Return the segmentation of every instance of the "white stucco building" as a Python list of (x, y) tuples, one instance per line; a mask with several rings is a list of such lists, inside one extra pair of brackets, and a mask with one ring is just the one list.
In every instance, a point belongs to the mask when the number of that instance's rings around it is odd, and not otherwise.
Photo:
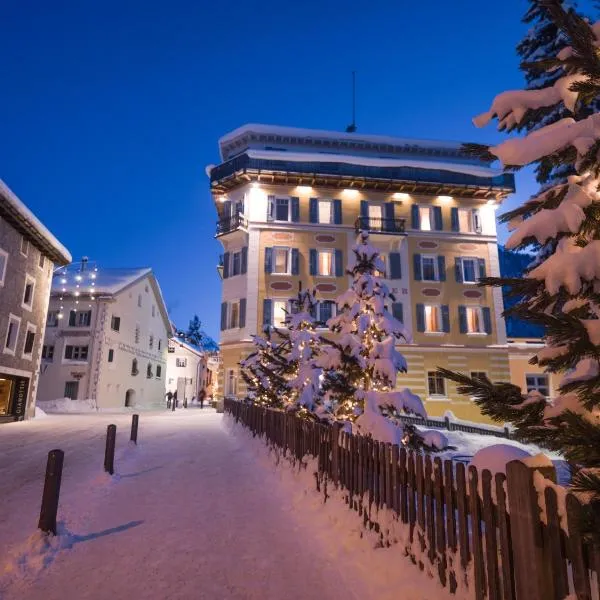
[(190, 403), (193, 398), (198, 398), (199, 391), (205, 388), (207, 375), (207, 360), (206, 353), (200, 348), (187, 341), (181, 337), (175, 336), (168, 341), (166, 391), (177, 392), (179, 406), (186, 400)]
[(166, 370), (167, 348), (171, 330), (166, 308), (158, 283), (151, 269), (96, 269), (84, 260), (79, 264), (72, 264), (56, 273), (53, 280), (43, 348), (38, 398), (42, 402), (65, 398), (88, 401), (98, 408), (117, 408), (127, 406), (162, 406), (166, 390)]

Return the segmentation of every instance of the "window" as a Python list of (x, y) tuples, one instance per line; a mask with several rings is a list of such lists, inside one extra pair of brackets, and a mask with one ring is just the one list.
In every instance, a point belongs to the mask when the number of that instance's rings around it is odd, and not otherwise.
[(470, 373), (471, 379), (480, 380), (484, 381), (487, 380), (487, 373), (482, 371), (473, 371)]
[(383, 270), (375, 269), (374, 274), (379, 277), (384, 278), (386, 278), (387, 266), (387, 259), (386, 255), (380, 253), (379, 258), (379, 259), (383, 265)]
[(276, 198), (275, 203), (275, 220), (280, 221), (290, 221), (289, 198)]
[(230, 306), (230, 328), (237, 328), (239, 325), (239, 302), (232, 302)]
[(420, 229), (423, 231), (430, 231), (433, 229), (432, 224), (432, 212), (431, 207), (419, 207), (419, 215)]
[(478, 264), (476, 259), (472, 258), (463, 258), (461, 261), (462, 277), (462, 281), (466, 283), (477, 283), (477, 277), (476, 273)]
[(282, 247), (273, 247), (273, 274), (289, 274), (291, 270), (290, 248)]
[(42, 349), (42, 359), (50, 362), (53, 360), (54, 354), (54, 346), (50, 345), (44, 345)]
[(33, 350), (36, 332), (36, 327), (33, 323), (28, 323), (27, 326), (26, 334), (23, 352), (23, 358), (31, 358), (33, 354)]
[(81, 311), (71, 310), (69, 317), (69, 326), (76, 327), (89, 327), (91, 322), (91, 311)]
[(79, 381), (67, 381), (65, 384), (65, 388), (64, 397), (72, 400), (76, 400), (78, 396)]
[(329, 200), (321, 200), (321, 198), (318, 202), (318, 223), (333, 223), (333, 213), (332, 202)]
[(29, 241), (23, 236), (22, 235), (21, 242), (21, 252), (24, 256), (28, 256), (29, 248)]
[(38, 264), (39, 268), (43, 269), (45, 265), (45, 257), (43, 253), (41, 251), (40, 254)]
[(153, 349), (154, 343), (154, 337), (151, 333), (150, 335), (149, 338), (149, 348), (152, 349)]
[(169, 344), (168, 349), (168, 353), (175, 353), (175, 347), (173, 345)]
[(422, 281), (439, 281), (438, 264), (437, 256), (421, 255), (422, 271)]
[(232, 276), (239, 275), (241, 271), (241, 252), (236, 252), (232, 254)]
[(8, 326), (5, 341), (5, 345), (4, 352), (10, 354), (14, 354), (16, 349), (21, 320), (21, 319), (11, 314), (9, 316)]
[(134, 340), (136, 344), (139, 344), (140, 338), (140, 326), (136, 324), (134, 335)]
[(148, 363), (147, 368), (147, 378), (150, 379), (154, 376), (153, 374), (152, 367), (151, 363)]
[(287, 316), (288, 302), (287, 300), (273, 300), (273, 325), (276, 327), (284, 327)]
[(481, 233), (482, 228), (479, 210), (478, 209), (458, 208), (458, 231), (464, 233)]
[(176, 358), (176, 367), (185, 368), (187, 365), (187, 358)]
[(528, 393), (532, 391), (537, 391), (545, 397), (549, 397), (549, 380), (548, 375), (544, 374), (533, 374), (531, 375), (526, 375), (526, 384)]
[(65, 360), (82, 361), (87, 361), (88, 355), (88, 346), (83, 346), (65, 345)]
[(485, 333), (484, 325), (483, 320), (482, 307), (477, 307), (467, 306), (466, 309), (466, 313), (467, 333)]
[(226, 382), (226, 396), (235, 396), (237, 393), (237, 380), (234, 369), (229, 369), (228, 372)]
[(25, 285), (22, 304), (23, 308), (28, 310), (32, 310), (34, 296), (35, 284), (35, 279), (27, 274), (26, 276)]
[(57, 327), (59, 322), (59, 311), (57, 310), (48, 311), (46, 325), (48, 327)]
[(336, 303), (330, 300), (326, 300), (318, 303), (317, 308), (317, 312), (316, 319), (318, 326), (325, 327), (328, 320), (332, 317), (336, 315)]
[(108, 362), (110, 363), (114, 362), (114, 348), (113, 350), (112, 348), (108, 350)]
[(317, 273), (320, 276), (330, 276), (334, 275), (334, 249), (328, 249), (326, 250), (318, 250), (318, 260), (317, 264), (318, 268)]
[(142, 295), (140, 294), (138, 294), (138, 307), (142, 307)]
[(162, 373), (162, 369), (161, 365), (157, 365), (156, 368), (156, 378), (159, 379), (161, 378)]
[(120, 329), (120, 317), (112, 315), (111, 318), (111, 329), (118, 332)]
[(131, 374), (133, 376), (137, 376), (139, 372), (138, 367), (138, 363), (137, 359), (134, 358), (132, 361)]
[(152, 305), (151, 311), (152, 317), (155, 317), (156, 308), (155, 305)]
[(425, 328), (425, 332), (434, 333), (443, 331), (442, 323), (440, 305), (424, 305)]
[(436, 371), (429, 371), (427, 375), (428, 383), (428, 392), (429, 396), (436, 397), (446, 397), (445, 383), (445, 379)]
[(158, 351), (161, 351), (162, 345), (162, 340), (160, 339), (158, 339), (157, 346)]
[(6, 273), (8, 258), (8, 253), (0, 248), (0, 286), (4, 285)]

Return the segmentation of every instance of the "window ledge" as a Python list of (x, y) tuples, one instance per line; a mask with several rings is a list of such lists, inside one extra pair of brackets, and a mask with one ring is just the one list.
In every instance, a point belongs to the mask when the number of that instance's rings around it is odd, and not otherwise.
[(88, 364), (88, 359), (82, 360), (63, 359), (62, 363), (64, 364), (73, 365), (83, 365)]
[(449, 402), (450, 400), (451, 399), (446, 396), (428, 396), (425, 401), (434, 402)]
[(446, 332), (440, 331), (435, 331), (437, 332), (431, 331), (424, 331), (426, 332), (422, 332), (426, 335), (437, 336), (446, 335)]
[(484, 336), (490, 335), (488, 333), (484, 332), (467, 332), (467, 334), (465, 335), (477, 337)]

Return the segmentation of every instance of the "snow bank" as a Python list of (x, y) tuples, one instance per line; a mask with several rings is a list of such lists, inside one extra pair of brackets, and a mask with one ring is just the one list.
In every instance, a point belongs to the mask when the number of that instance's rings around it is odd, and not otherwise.
[(34, 418), (39, 419), (48, 417), (47, 413), (43, 410), (36, 404), (35, 409)]
[(151, 405), (138, 405), (131, 407), (97, 407), (97, 401), (92, 399), (76, 400), (72, 400), (68, 398), (63, 398), (50, 401), (37, 402), (36, 406), (36, 410), (39, 408), (42, 412), (47, 413), (63, 414), (65, 413), (76, 414), (99, 413), (130, 413), (148, 410), (158, 410), (164, 408), (164, 404), (162, 403)]
[(420, 431), (420, 434), (423, 440), (424, 445), (431, 449), (438, 450), (443, 450), (447, 448), (449, 444), (448, 439), (441, 431), (437, 430), (426, 430), (424, 431)]
[(496, 444), (483, 448), (478, 451), (470, 462), (470, 466), (475, 466), (480, 474), (484, 469), (488, 469), (492, 474), (499, 473), (506, 473), (506, 466), (508, 462), (530, 458), (531, 454), (525, 450), (509, 444)]

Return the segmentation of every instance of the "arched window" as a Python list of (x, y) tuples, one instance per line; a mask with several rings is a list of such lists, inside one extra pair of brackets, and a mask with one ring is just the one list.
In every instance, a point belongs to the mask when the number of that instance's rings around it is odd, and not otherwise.
[(152, 378), (153, 376), (152, 367), (151, 363), (148, 363), (147, 368), (147, 378)]
[(134, 358), (132, 361), (132, 365), (131, 374), (134, 376), (138, 374), (138, 363), (137, 359)]

